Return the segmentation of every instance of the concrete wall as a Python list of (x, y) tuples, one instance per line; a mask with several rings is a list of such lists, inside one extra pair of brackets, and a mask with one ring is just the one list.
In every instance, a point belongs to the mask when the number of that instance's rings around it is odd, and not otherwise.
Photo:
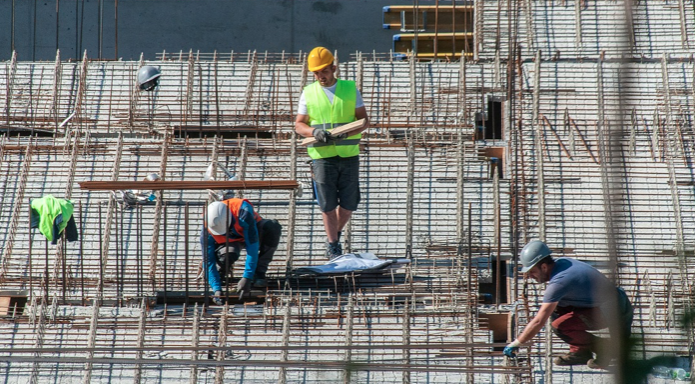
[[(86, 48), (88, 57), (110, 59), (138, 59), (143, 52), (145, 59), (154, 59), (157, 53), (185, 51), (222, 52), (255, 50), (272, 52), (308, 50), (320, 44), (346, 54), (359, 50), (365, 52), (386, 52), (392, 47), (392, 36), (398, 31), (382, 29), (382, 6), (413, 3), (411, 1), (365, 0), (338, 1), (268, 0), (23, 0), (1, 0), (0, 5), (0, 60), (9, 60), (13, 46), (20, 60), (55, 60), (56, 48), (60, 48), (62, 59), (79, 58)], [(434, 1), (419, 1), (423, 5)]]

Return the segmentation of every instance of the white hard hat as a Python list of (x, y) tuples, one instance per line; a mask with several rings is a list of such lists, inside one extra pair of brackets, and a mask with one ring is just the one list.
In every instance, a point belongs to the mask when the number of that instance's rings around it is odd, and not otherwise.
[(228, 228), (228, 224), (230, 224), (229, 217), (230, 211), (227, 205), (221, 202), (213, 202), (208, 206), (207, 211), (207, 222), (209, 231), (214, 235), (226, 235)]
[(157, 181), (161, 179), (157, 173), (150, 173), (145, 177), (145, 181)]
[(545, 258), (551, 255), (551, 251), (547, 245), (543, 242), (539, 240), (533, 240), (524, 246), (521, 252), (520, 257), (520, 261), (523, 267), (520, 272), (525, 273), (531, 269), (539, 262)]

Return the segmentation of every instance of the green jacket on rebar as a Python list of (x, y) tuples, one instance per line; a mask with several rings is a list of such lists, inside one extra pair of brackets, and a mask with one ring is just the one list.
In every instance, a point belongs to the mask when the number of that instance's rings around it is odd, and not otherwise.
[(31, 201), (31, 208), (35, 210), (39, 214), (40, 218), (38, 229), (49, 241), (53, 241), (54, 234), (53, 229), (54, 222), (58, 215), (62, 214), (62, 221), (58, 225), (58, 232), (56, 235), (63, 232), (68, 224), (69, 219), (72, 217), (74, 210), (73, 204), (68, 200), (55, 198), (54, 196), (50, 195), (45, 196)]
[[(309, 125), (314, 128), (321, 128), (329, 131), (339, 126), (355, 121), (355, 110), (357, 95), (356, 85), (354, 81), (343, 80), (337, 79), (337, 84), (332, 104), (329, 100), (318, 81), (311, 84), (304, 88), (304, 97), (306, 102), (309, 119)], [(359, 155), (359, 142), (361, 138), (361, 132), (341, 140), (331, 141), (325, 143), (319, 142), (309, 145), (307, 149), (309, 155), (312, 159), (329, 158), (337, 156), (345, 158)]]

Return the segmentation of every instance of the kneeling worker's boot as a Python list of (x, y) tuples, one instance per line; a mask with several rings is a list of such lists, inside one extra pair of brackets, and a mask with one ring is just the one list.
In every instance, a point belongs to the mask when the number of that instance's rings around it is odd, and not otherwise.
[(581, 365), (585, 365), (589, 360), (593, 358), (593, 355), (591, 351), (587, 349), (588, 350), (582, 350), (575, 352), (570, 352), (555, 358), (553, 361), (555, 365), (562, 366)]
[(587, 363), (587, 366), (592, 369), (596, 369), (607, 370), (610, 365), (610, 361), (606, 361), (606, 359), (602, 359), (597, 354), (597, 357), (589, 360)]
[(265, 278), (255, 278), (253, 283), (253, 287), (262, 289), (267, 287), (267, 282)]

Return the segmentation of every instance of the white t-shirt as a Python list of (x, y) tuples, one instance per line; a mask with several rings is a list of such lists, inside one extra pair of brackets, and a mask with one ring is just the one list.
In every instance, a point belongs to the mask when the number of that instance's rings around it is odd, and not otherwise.
[[(297, 114), (302, 115), (306, 115), (308, 114), (305, 97), (304, 96), (304, 91), (301, 95), (299, 101)], [(330, 87), (321, 87), (328, 98), (330, 103), (332, 104), (334, 96), (335, 91), (337, 87), (337, 80), (334, 85)], [(355, 107), (357, 108), (364, 107), (364, 103), (359, 89), (356, 89), (356, 102)]]

